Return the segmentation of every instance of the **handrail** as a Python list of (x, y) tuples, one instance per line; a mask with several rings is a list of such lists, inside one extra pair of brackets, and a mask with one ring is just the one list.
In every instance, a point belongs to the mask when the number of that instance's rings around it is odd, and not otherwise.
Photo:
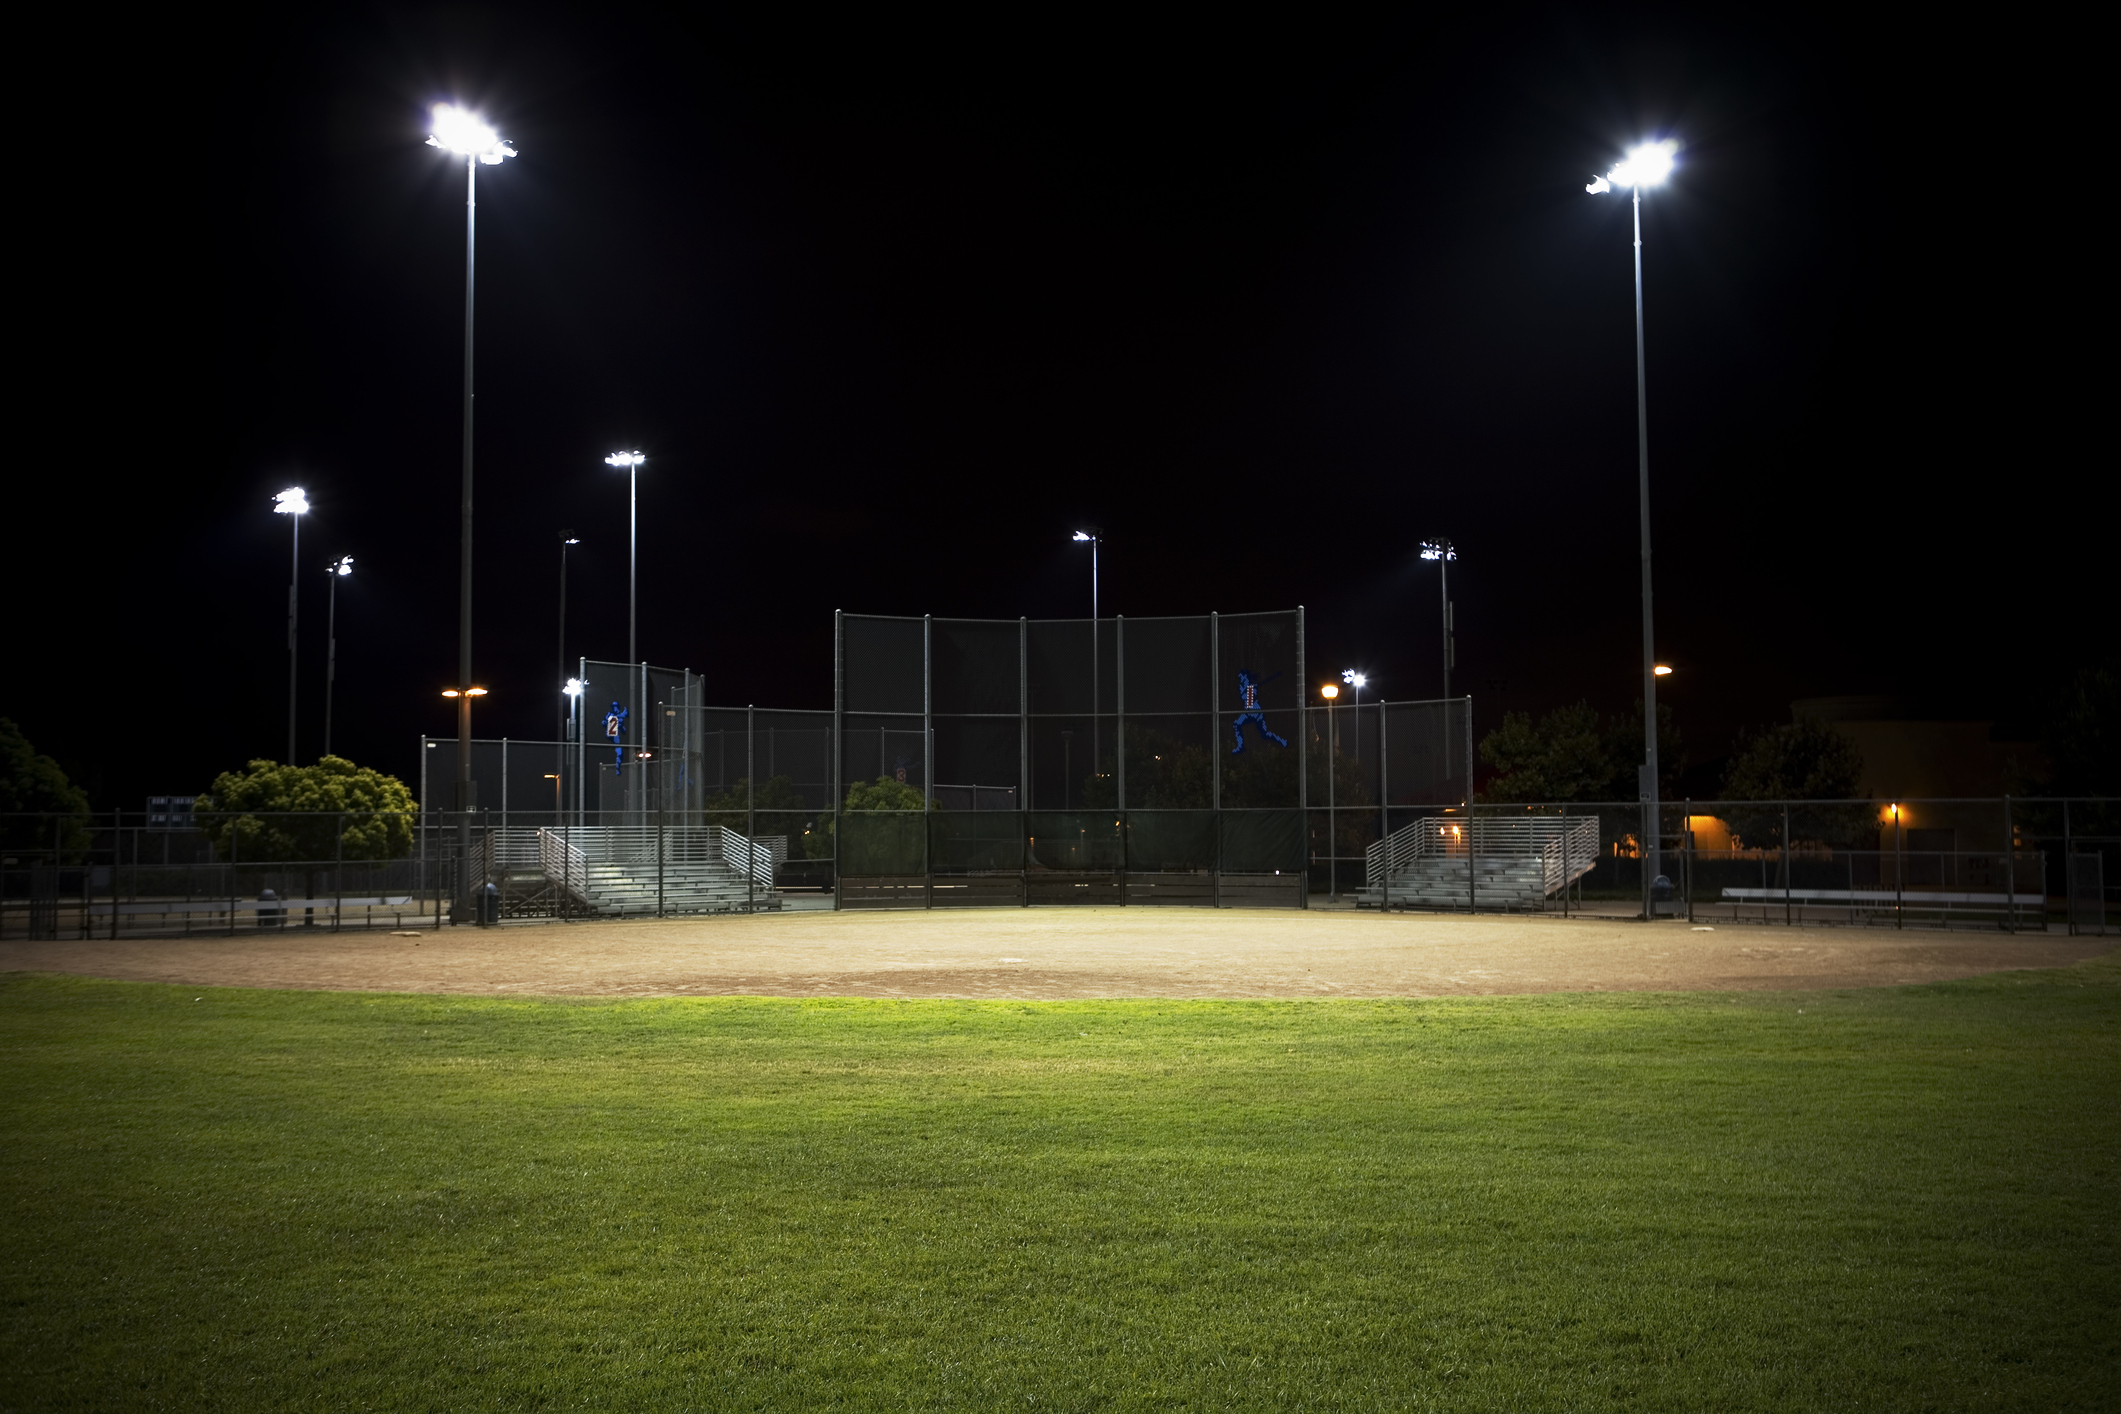
[(1369, 845), (1366, 851), (1367, 877), (1376, 883), (1407, 871), (1423, 858), (1537, 859), (1545, 891), (1550, 893), (1585, 873), (1596, 861), (1599, 849), (1599, 822), (1596, 816), (1521, 816), (1498, 818), (1428, 815)]
[(773, 890), (774, 859), (771, 848), (722, 826), (695, 827), (595, 826), (567, 828), (541, 827), (537, 830), (539, 864), (555, 880), (564, 876), (587, 881), (593, 865), (614, 865), (651, 872), (660, 860), (666, 865), (723, 862), (764, 890)]

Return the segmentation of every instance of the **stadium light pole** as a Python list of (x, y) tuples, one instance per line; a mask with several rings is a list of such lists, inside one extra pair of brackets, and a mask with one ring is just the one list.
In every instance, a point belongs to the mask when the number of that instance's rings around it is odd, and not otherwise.
[(301, 518), (310, 508), (303, 487), (290, 487), (275, 495), (274, 513), (289, 515), (293, 533), (291, 577), (287, 603), (287, 639), (289, 655), (288, 726), (287, 765), (297, 765), (296, 755), (297, 657), (296, 653), (299, 567), (299, 529)]
[[(470, 111), (450, 104), (435, 104), (432, 110), (432, 127), (426, 144), (465, 159), (467, 176), (461, 436), (459, 650), (457, 686), (461, 690), (454, 804), (458, 814), (458, 858), (468, 863), (470, 846), (470, 813), (476, 806), (471, 772), (470, 705), (472, 670), (474, 333), (476, 172), (480, 165), (497, 165), (517, 153), (496, 132)], [(468, 870), (459, 868), (456, 892), (459, 917), (468, 909), (470, 901)]]
[[(565, 680), (565, 639), (568, 551), (570, 547), (580, 543), (571, 530), (559, 531), (560, 564), (558, 595), (558, 673)], [(563, 705), (556, 719), (556, 740), (564, 742), (565, 723), (567, 715), (563, 697)], [(564, 771), (564, 760), (560, 768)]]
[(1092, 768), (1093, 778), (1101, 769), (1100, 726), (1101, 701), (1099, 675), (1100, 668), (1098, 606), (1098, 555), (1102, 535), (1078, 529), (1072, 537), (1074, 542), (1088, 542), (1092, 548), (1092, 686), (1093, 753)]
[(1421, 542), (1420, 558), (1439, 563), (1442, 637), (1442, 699), (1449, 699), (1450, 674), (1455, 663), (1452, 608), (1448, 593), (1448, 563), (1457, 559), (1455, 546), (1449, 538), (1433, 538)]
[(336, 652), (335, 617), (336, 584), (338, 579), (352, 574), (352, 556), (343, 556), (326, 567), (329, 578), (327, 676), (324, 722), (324, 740), (322, 756), (331, 755), (331, 742)]
[(1360, 765), (1361, 726), (1360, 707), (1361, 692), (1367, 685), (1368, 680), (1366, 675), (1354, 669), (1343, 670), (1342, 681), (1354, 689), (1354, 706), (1356, 713), (1357, 742), (1355, 755), (1358, 766)]
[(1645, 748), (1639, 781), (1639, 796), (1644, 808), (1643, 860), (1643, 917), (1652, 918), (1654, 878), (1661, 874), (1659, 778), (1652, 574), (1641, 210), (1642, 190), (1662, 183), (1673, 171), (1676, 143), (1664, 140), (1635, 146), (1603, 177), (1595, 177), (1585, 188), (1588, 194), (1606, 193), (1621, 185), (1630, 189), (1633, 222), (1634, 317), (1636, 340), (1641, 594)]
[(629, 636), (628, 663), (638, 664), (637, 639), (637, 468), (646, 461), (644, 455), (636, 450), (629, 452), (614, 452), (604, 459), (607, 465), (626, 470), (629, 477)]

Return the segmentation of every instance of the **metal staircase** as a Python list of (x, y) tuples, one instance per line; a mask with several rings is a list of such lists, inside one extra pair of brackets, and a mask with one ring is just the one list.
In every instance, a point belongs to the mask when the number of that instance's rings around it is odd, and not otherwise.
[(1585, 876), (1598, 861), (1599, 833), (1597, 817), (1520, 816), (1496, 818), (1425, 817), (1368, 846), (1366, 885), (1356, 892), (1357, 906), (1439, 908), (1544, 909), (1547, 898)]
[(774, 855), (768, 846), (721, 827), (598, 827), (537, 830), (538, 862), (547, 880), (586, 912), (605, 916), (685, 914), (779, 910), (782, 902), (773, 885)]

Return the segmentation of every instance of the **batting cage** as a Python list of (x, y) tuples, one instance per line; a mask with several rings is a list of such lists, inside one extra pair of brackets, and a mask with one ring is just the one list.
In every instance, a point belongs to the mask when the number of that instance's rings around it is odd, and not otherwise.
[[(1328, 707), (1307, 701), (1302, 609), (1269, 613), (1032, 621), (837, 615), (832, 711), (706, 705), (703, 679), (687, 670), (581, 660), (582, 692), (564, 742), (474, 742), (472, 766), (482, 810), (470, 872), (501, 880), (507, 912), (677, 912), (803, 905), (856, 908), (1079, 903), (1305, 907), (1311, 890), (1361, 889), (1381, 838), (1465, 802), (1470, 750), (1466, 701)], [(454, 773), (455, 742), (423, 740), (424, 800)]]

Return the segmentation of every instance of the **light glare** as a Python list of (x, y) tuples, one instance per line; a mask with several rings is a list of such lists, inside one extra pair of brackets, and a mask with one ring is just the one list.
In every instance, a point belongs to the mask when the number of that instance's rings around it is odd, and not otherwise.
[(646, 457), (636, 450), (629, 452), (615, 452), (604, 459), (607, 464), (615, 468), (632, 468), (645, 463)]
[(338, 576), (343, 577), (351, 574), (353, 560), (351, 556), (344, 556), (329, 567), (332, 572)]
[(1659, 664), (1654, 666), (1653, 672), (1655, 676), (1661, 677), (1671, 675), (1674, 670), (1670, 665)]
[(1421, 543), (1420, 558), (1426, 561), (1456, 561), (1455, 546), (1448, 540), (1428, 540)]
[(1075, 542), (1086, 542), (1091, 541), (1094, 537), (1088, 533), (1083, 531), (1076, 531), (1072, 537)]
[(292, 487), (275, 494), (274, 513), (301, 515), (307, 512), (310, 507), (306, 499), (306, 494), (302, 487)]
[(1645, 187), (1659, 185), (1669, 176), (1675, 164), (1677, 144), (1669, 139), (1635, 146), (1603, 178), (1595, 178), (1586, 188), (1587, 193), (1596, 194), (1609, 191), (1616, 187)]
[(1336, 698), (1339, 694), (1339, 686), (1328, 682), (1320, 688), (1321, 695), (1329, 701)]
[(516, 154), (515, 150), (500, 138), (494, 130), (467, 110), (448, 104), (435, 104), (433, 110), (433, 121), (428, 145), (469, 157), (476, 157), (483, 163), (492, 165)]

